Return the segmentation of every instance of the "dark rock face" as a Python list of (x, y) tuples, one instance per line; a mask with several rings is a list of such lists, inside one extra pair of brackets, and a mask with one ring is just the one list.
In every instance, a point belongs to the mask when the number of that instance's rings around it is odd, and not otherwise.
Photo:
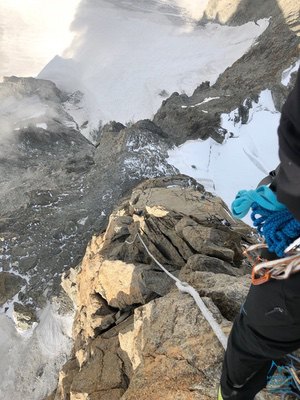
[(32, 327), (33, 323), (38, 321), (34, 307), (29, 305), (25, 306), (20, 303), (14, 303), (14, 309), (13, 313), (16, 324), (20, 330), (26, 330)]
[[(205, 94), (208, 93), (207, 97), (211, 97), (211, 91), (207, 91), (205, 87), (204, 93), (199, 96), (197, 102), (193, 102), (193, 98), (189, 98), (185, 95), (179, 95), (178, 93), (174, 93), (171, 97), (163, 102), (161, 108), (154, 117), (155, 124), (161, 127), (164, 132), (168, 134), (170, 141), (180, 144), (189, 139), (194, 139), (199, 138), (204, 140), (210, 137), (221, 143), (224, 137), (220, 124), (220, 113), (214, 112), (213, 109), (213, 105), (216, 100), (212, 100), (209, 105), (210, 112), (208, 114), (206, 104), (200, 105), (206, 98)], [(198, 94), (201, 92), (198, 89)]]
[(37, 96), (43, 101), (50, 102), (59, 103), (67, 99), (67, 95), (60, 91), (53, 82), (46, 80), (37, 79), (33, 78), (22, 78), (14, 76), (9, 77), (4, 77), (3, 81), (6, 85), (1, 85), (0, 90), (0, 98), (6, 98), (12, 95), (18, 98), (26, 97)]
[(16, 294), (18, 293), (21, 288), (25, 283), (25, 280), (21, 278), (21, 277), (11, 273), (5, 272), (0, 272), (0, 306), (2, 306), (5, 302)]
[[(271, 17), (269, 26), (258, 39), (254, 46), (230, 67), (223, 72), (214, 85), (210, 86), (209, 82), (201, 83), (191, 97), (174, 93), (162, 103), (161, 107), (154, 117), (154, 122), (167, 134), (169, 141), (178, 145), (183, 143), (188, 139), (205, 139), (211, 137), (218, 142), (222, 143), (226, 133), (221, 127), (221, 114), (230, 112), (238, 108), (242, 123), (246, 123), (248, 119), (248, 113), (251, 102), (256, 100), (262, 90), (271, 89), (276, 108), (280, 111), (290, 89), (280, 84), (282, 72), (299, 58), (299, 48), (300, 42), (299, 29), (299, 5), (289, 0), (268, 0), (262, 3), (250, 0), (244, 0), (229, 3), (224, 0), (212, 0), (208, 3), (202, 22), (212, 21), (236, 25)], [(248, 98), (248, 106), (243, 103)]]
[(29, 275), (29, 283), (19, 297), (21, 301), (32, 300), (42, 304), (45, 289), (48, 297), (60, 291), (60, 275), (65, 269), (78, 264), (92, 235), (105, 227), (108, 214), (116, 202), (129, 190), (143, 179), (177, 172), (165, 162), (168, 146), (161, 138), (161, 130), (150, 121), (142, 121), (128, 129), (116, 123), (111, 123), (111, 128), (103, 131), (97, 149), (81, 135), (72, 119), (64, 109), (65, 95), (59, 91), (53, 83), (47, 81), (13, 77), (6, 80), (0, 87), (0, 95), (5, 100), (5, 95), (13, 95), (17, 104), (24, 105), (29, 104), (33, 101), (34, 106), (47, 111), (36, 118), (29, 118), (31, 124), (10, 131), (10, 135), (5, 137), (7, 152), (1, 152), (0, 165), (0, 183), (2, 187), (0, 202), (2, 212), (0, 224), (0, 234), (3, 239), (3, 248), (2, 269), (7, 272), (13, 265), (20, 273)]

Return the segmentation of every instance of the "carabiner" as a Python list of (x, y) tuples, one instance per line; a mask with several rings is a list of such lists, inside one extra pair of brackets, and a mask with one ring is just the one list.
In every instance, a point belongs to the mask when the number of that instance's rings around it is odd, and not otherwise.
[(252, 279), (252, 284), (255, 285), (260, 285), (267, 282), (271, 279), (271, 273), (269, 270), (267, 273), (266, 271), (264, 275), (256, 277), (256, 274), (253, 266), (251, 277)]

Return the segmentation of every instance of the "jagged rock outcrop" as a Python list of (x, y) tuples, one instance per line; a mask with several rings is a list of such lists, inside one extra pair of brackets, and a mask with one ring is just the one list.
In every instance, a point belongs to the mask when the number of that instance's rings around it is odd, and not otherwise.
[(73, 358), (65, 366), (60, 375), (58, 390), (48, 398), (56, 400), (106, 399), (141, 400), (177, 399), (184, 400), (207, 400), (215, 398), (223, 353), (222, 348), (207, 322), (189, 295), (178, 292), (172, 279), (162, 272), (146, 251), (137, 234), (139, 234), (154, 257), (177, 277), (193, 285), (204, 298), (205, 302), (225, 332), (229, 332), (232, 320), (238, 311), (250, 285), (249, 266), (241, 255), (241, 243), (254, 243), (256, 237), (248, 226), (233, 219), (222, 200), (207, 193), (191, 178), (180, 175), (174, 177), (149, 180), (136, 187), (130, 196), (111, 214), (106, 232), (92, 238), (81, 264), (66, 274), (63, 280), (63, 287), (68, 291), (76, 306), (76, 314), (73, 329), (74, 343)]
[(22, 304), (16, 302), (14, 304), (13, 317), (16, 325), (19, 330), (24, 331), (25, 331), (31, 328), (34, 323), (38, 321), (35, 308), (34, 307), (29, 305), (25, 306)]
[[(176, 169), (166, 163), (168, 146), (162, 137), (161, 130), (150, 121), (141, 121), (129, 128), (112, 123), (111, 128), (102, 133), (98, 147), (94, 146), (83, 137), (78, 127), (65, 107), (71, 97), (60, 91), (51, 81), (28, 78), (7, 77), (0, 85), (0, 97), (2, 102), (0, 107), (1, 125), (5, 124), (6, 134), (1, 133), (0, 167), (0, 183), (2, 189), (0, 195), (1, 216), (0, 221), (1, 251), (1, 266), (3, 271), (15, 273), (27, 279), (17, 301), (27, 304), (34, 303), (41, 306), (45, 303), (45, 297), (49, 298), (60, 293), (60, 275), (66, 268), (77, 265), (82, 258), (86, 245), (93, 235), (105, 227), (108, 215), (116, 201), (143, 179), (176, 173)], [(7, 292), (4, 303), (18, 292)]]

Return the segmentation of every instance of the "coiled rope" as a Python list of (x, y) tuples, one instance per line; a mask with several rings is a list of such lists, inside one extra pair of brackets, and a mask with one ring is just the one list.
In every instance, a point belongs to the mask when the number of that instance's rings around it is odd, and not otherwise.
[(256, 203), (264, 209), (271, 211), (277, 211), (286, 209), (285, 205), (284, 205), (277, 200), (276, 195), (268, 186), (259, 186), (256, 190), (242, 190), (238, 192), (235, 199), (232, 204), (232, 212), (235, 217), (240, 219), (244, 217), (248, 212), (252, 206), (253, 203)]
[(300, 222), (295, 219), (291, 212), (287, 209), (285, 205), (281, 203), (277, 200), (276, 195), (268, 186), (261, 186), (255, 190), (248, 191), (244, 190), (238, 192), (236, 198), (232, 204), (232, 211), (234, 216), (238, 218), (244, 217), (252, 207), (251, 218), (255, 227), (264, 238), (269, 250), (274, 253), (279, 257), (285, 257), (285, 252), (284, 251), (296, 238), (300, 236)]
[(300, 222), (296, 220), (289, 210), (285, 209), (277, 211), (271, 211), (264, 208), (256, 203), (253, 203), (251, 217), (253, 224), (257, 229), (260, 234), (264, 237), (270, 251), (277, 254), (278, 257), (285, 257), (285, 250), (296, 238), (300, 236)]

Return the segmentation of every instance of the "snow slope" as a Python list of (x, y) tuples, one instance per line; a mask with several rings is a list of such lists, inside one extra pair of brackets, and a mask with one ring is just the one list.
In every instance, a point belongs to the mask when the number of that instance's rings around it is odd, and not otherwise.
[(72, 345), (71, 336), (71, 329), (73, 320), (72, 316), (60, 316), (54, 306), (49, 305), (40, 313), (40, 322), (30, 337), (23, 337), (16, 332), (13, 322), (4, 314), (0, 314), (0, 373), (1, 377), (0, 392), (0, 399), (29, 400), (40, 400), (53, 391), (56, 385), (57, 379), (57, 373), (66, 361)]
[(283, 71), (282, 76), (281, 82), (284, 86), (288, 86), (289, 82), (290, 84), (291, 74), (297, 72), (300, 66), (300, 58), (299, 60), (290, 66), (290, 67)]
[[(192, 1), (157, 1), (149, 0), (148, 2), (91, 0), (82, 4), (72, 25), (75, 37), (74, 41), (64, 53), (64, 57), (55, 57), (40, 73), (38, 77), (53, 80), (60, 88), (70, 91), (79, 90), (85, 94), (80, 106), (70, 106), (68, 110), (80, 126), (88, 120), (89, 124), (82, 129), (83, 134), (88, 137), (89, 131), (110, 120), (115, 120), (125, 123), (152, 117), (160, 106), (163, 99), (175, 91), (191, 94), (200, 83), (208, 79), (212, 84), (222, 72), (243, 54), (268, 25), (268, 20), (262, 20), (257, 24), (249, 23), (240, 27), (231, 27), (214, 24), (199, 26), (182, 16), (189, 12), (193, 15)], [(187, 4), (185, 10), (177, 6)]]
[(260, 180), (279, 165), (278, 150), (277, 128), (279, 123), (280, 113), (276, 111), (270, 90), (266, 90), (261, 93), (257, 103), (253, 102), (247, 124), (234, 124), (234, 118), (237, 114), (237, 110), (222, 115), (222, 127), (228, 130), (233, 135), (228, 135), (224, 143), (220, 145), (211, 139), (205, 141), (197, 140), (188, 141), (182, 145), (169, 151), (169, 163), (179, 169), (182, 173), (192, 176), (204, 185), (206, 189), (221, 197), (230, 206), (237, 192), (242, 189), (255, 189)]

